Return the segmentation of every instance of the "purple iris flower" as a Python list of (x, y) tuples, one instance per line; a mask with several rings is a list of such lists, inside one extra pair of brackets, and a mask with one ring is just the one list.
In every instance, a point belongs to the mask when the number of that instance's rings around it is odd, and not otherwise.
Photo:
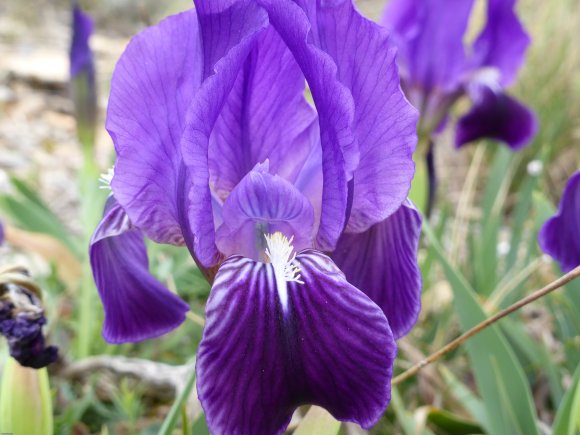
[(504, 92), (504, 88), (513, 82), (521, 65), (530, 40), (514, 10), (516, 0), (487, 0), (487, 23), (471, 47), (465, 48), (464, 37), (475, 0), (391, 0), (386, 9), (381, 23), (391, 30), (400, 50), (398, 58), (404, 90), (410, 100), (421, 112), (420, 131), (428, 136), (443, 125), (453, 104), (465, 94), (472, 99), (472, 108), (459, 119), (456, 129), (455, 142), (456, 147), (484, 138), (490, 138), (504, 143), (514, 150), (520, 149), (529, 143), (537, 129), (536, 118), (532, 111)]
[(558, 213), (546, 222), (539, 233), (539, 243), (542, 250), (559, 262), (563, 271), (568, 272), (580, 265), (580, 170), (572, 175), (567, 184), (560, 202)]
[(71, 90), (79, 129), (93, 129), (96, 121), (97, 107), (97, 99), (95, 75), (95, 69), (93, 52), (90, 48), (89, 41), (94, 29), (94, 23), (90, 16), (89, 16), (81, 10), (78, 4), (74, 1), (72, 12), (72, 37), (69, 54), (70, 64)]
[[(384, 29), (360, 16), (350, 0), (196, 0), (196, 9), (173, 16), (135, 36), (119, 61), (112, 79), (106, 126), (114, 142), (117, 155), (110, 198), (89, 249), (92, 267), (105, 312), (104, 339), (116, 343), (154, 338), (182, 323), (189, 306), (149, 274), (144, 236), (156, 242), (185, 246), (213, 286), (206, 308), (206, 326), (197, 357), (197, 389), (212, 433), (282, 433), (296, 407), (310, 402), (327, 408), (336, 418), (370, 426), (377, 421), (390, 400), (390, 381), (396, 350), (395, 339), (407, 333), (416, 321), (420, 306), (421, 279), (416, 260), (421, 223), (420, 215), (406, 198), (414, 171), (412, 156), (416, 143), (417, 113), (407, 101), (400, 88), (394, 48)], [(307, 83), (314, 105), (304, 98)]]

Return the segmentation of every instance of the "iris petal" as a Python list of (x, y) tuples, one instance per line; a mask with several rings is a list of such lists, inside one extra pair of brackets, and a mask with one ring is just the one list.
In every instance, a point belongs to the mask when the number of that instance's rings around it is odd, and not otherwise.
[(517, 16), (515, 9), (516, 0), (488, 0), (487, 13), (488, 18), (485, 28), (475, 42), (473, 48), (474, 52), (472, 62), (479, 67), (494, 67), (500, 71), (502, 86), (508, 86), (515, 78), (517, 73), (523, 62), (525, 53), (530, 42), (530, 38), (526, 32)]
[(312, 37), (311, 29), (314, 25), (303, 10), (291, 0), (259, 0), (260, 4), (267, 10), (270, 22), (290, 49), (308, 82), (318, 114), (322, 152), (322, 169), (324, 181), (322, 191), (320, 222), (317, 237), (317, 246), (323, 250), (330, 250), (334, 247), (345, 224), (348, 192), (347, 184), (359, 162), (358, 142), (352, 128), (354, 116), (354, 105), (351, 93), (338, 79), (336, 65), (330, 56), (318, 47)]
[(103, 328), (103, 336), (108, 342), (115, 343), (134, 342), (159, 336), (166, 333), (180, 325), (185, 318), (185, 314), (189, 309), (188, 305), (154, 278), (148, 271), (148, 261), (146, 247), (141, 233), (132, 227), (125, 212), (114, 200), (110, 199), (104, 216), (92, 237), (89, 253), (94, 279), (105, 310), (105, 318)]
[(564, 191), (559, 207), (558, 213), (544, 224), (539, 234), (539, 243), (543, 251), (559, 262), (563, 271), (567, 272), (580, 265), (580, 171), (577, 171), (569, 180)]
[(220, 251), (227, 256), (236, 254), (257, 260), (263, 260), (258, 252), (263, 252), (265, 244), (264, 234), (271, 233), (278, 231), (294, 237), (294, 245), (298, 250), (312, 246), (313, 209), (307, 199), (291, 184), (279, 176), (274, 176), (258, 170), (254, 170), (249, 173), (236, 187), (224, 204), (222, 212), (224, 223), (217, 232), (217, 241)]
[(404, 77), (409, 87), (420, 86), (426, 93), (437, 89), (452, 92), (459, 86), (467, 65), (463, 37), (467, 27), (474, 0), (398, 0), (392, 0), (387, 6), (381, 22), (387, 29), (393, 32), (400, 51), (400, 63)]
[(313, 146), (319, 146), (317, 118), (314, 110), (304, 99), (305, 80), (291, 53), (273, 28), (269, 27), (257, 40), (236, 80), (235, 84), (227, 99), (211, 135), (209, 151), (210, 181), (214, 190), (223, 199), (234, 187), (255, 165), (268, 159), (271, 171), (293, 182), (297, 173), (302, 167)]
[[(248, 55), (258, 38), (268, 26), (267, 15), (253, 1), (241, 0), (236, 2), (218, 2), (215, 7), (204, 1), (198, 1), (200, 9), (199, 18), (203, 51), (205, 80), (191, 103), (187, 116), (187, 126), (181, 139), (181, 149), (184, 161), (192, 175), (188, 191), (189, 205), (187, 217), (194, 235), (193, 250), (199, 262), (206, 267), (215, 265), (219, 260), (219, 253), (215, 244), (215, 230), (210, 187), (210, 170), (208, 162), (209, 139), (215, 124), (223, 108)], [(231, 7), (221, 8), (231, 4)]]
[(180, 212), (186, 207), (186, 198), (182, 191), (189, 175), (181, 163), (180, 138), (184, 127), (186, 111), (194, 94), (201, 82), (201, 55), (196, 12), (192, 10), (168, 18), (139, 34), (131, 41), (118, 63), (112, 78), (106, 125), (115, 145), (117, 158), (112, 186), (116, 198), (130, 217), (131, 221), (151, 239), (161, 243), (183, 244), (188, 231)]
[(365, 292), (385, 313), (395, 337), (399, 338), (408, 333), (417, 320), (421, 305), (421, 289), (422, 283), (420, 270), (417, 261), (417, 255), (421, 230), (421, 216), (409, 200), (405, 202), (396, 212), (384, 221), (375, 225), (365, 232), (356, 234), (346, 233), (340, 239), (336, 249), (332, 254), (332, 258), (344, 273), (351, 284)]
[(347, 282), (344, 276), (329, 258), (317, 251), (309, 250), (300, 253), (295, 259), (301, 268), (303, 284), (288, 282), (288, 308), (284, 310), (276, 288), (272, 265), (255, 262), (242, 257), (231, 257), (221, 267), (214, 283), (206, 309), (207, 321), (197, 359), (198, 393), (212, 433), (263, 434), (280, 434), (285, 429), (295, 408), (301, 404), (312, 403), (327, 408), (337, 419), (356, 422), (367, 428), (375, 424), (390, 400), (390, 381), (396, 346), (384, 314), (368, 297)]
[(459, 119), (456, 129), (455, 143), (456, 147), (461, 147), (467, 143), (485, 138), (495, 139), (504, 143), (514, 150), (521, 149), (531, 141), (537, 130), (537, 121), (533, 112), (521, 103), (501, 90), (477, 83), (470, 91), (473, 101), (473, 106), (470, 111)]
[(416, 128), (418, 113), (407, 101), (400, 87), (399, 75), (395, 60), (396, 49), (390, 40), (386, 30), (361, 15), (355, 8), (351, 0), (341, 0), (332, 2), (299, 0), (298, 2), (307, 13), (312, 26), (311, 37), (319, 48), (331, 56), (337, 67), (338, 80), (351, 91), (354, 103), (354, 128), (358, 141), (360, 153), (359, 164), (354, 174), (354, 194), (348, 229), (360, 232), (381, 221), (394, 212), (407, 197), (414, 171), (412, 156), (416, 142)]

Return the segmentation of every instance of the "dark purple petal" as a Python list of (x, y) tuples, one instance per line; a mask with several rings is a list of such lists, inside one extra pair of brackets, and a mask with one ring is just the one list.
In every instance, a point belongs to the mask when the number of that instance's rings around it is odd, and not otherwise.
[(226, 256), (237, 254), (259, 261), (266, 260), (262, 256), (266, 243), (264, 235), (279, 232), (294, 237), (293, 244), (298, 251), (312, 246), (313, 210), (307, 198), (290, 183), (281, 177), (264, 172), (256, 170), (250, 172), (236, 187), (224, 203), (222, 214), (224, 223), (218, 230), (216, 237), (219, 250)]
[(45, 339), (42, 332), (42, 328), (46, 323), (46, 318), (39, 299), (27, 289), (10, 283), (5, 283), (0, 286), (1, 299), (0, 297), (0, 334), (7, 338), (10, 355), (23, 366), (38, 369), (55, 362), (58, 356), (58, 349), (54, 346), (46, 346)]
[(84, 72), (94, 78), (94, 64), (93, 55), (89, 45), (89, 39), (93, 32), (94, 23), (90, 16), (84, 13), (76, 3), (73, 5), (72, 24), (72, 39), (70, 49), (70, 74), (72, 78)]
[(2, 221), (0, 221), (0, 246), (4, 243), (5, 239), (5, 232), (4, 225)]
[(214, 266), (220, 257), (215, 244), (215, 232), (208, 160), (208, 151), (210, 135), (249, 53), (260, 35), (268, 25), (267, 15), (253, 1), (245, 0), (216, 2), (215, 7), (209, 2), (200, 0), (195, 3), (200, 12), (200, 26), (202, 41), (205, 79), (190, 106), (187, 116), (187, 126), (181, 140), (181, 146), (184, 162), (191, 171), (192, 176), (188, 193), (190, 203), (187, 214), (194, 236), (193, 249), (200, 263), (205, 266)]
[(395, 338), (403, 337), (414, 325), (420, 312), (422, 279), (417, 260), (417, 255), (421, 230), (421, 217), (410, 201), (406, 201), (396, 212), (384, 221), (373, 226), (364, 233), (354, 234), (344, 233), (331, 257), (344, 273), (350, 283), (364, 292), (382, 309), (386, 316)]
[(383, 220), (397, 209), (407, 196), (414, 172), (412, 157), (416, 142), (416, 128), (418, 113), (406, 100), (401, 90), (395, 58), (396, 49), (389, 39), (387, 31), (359, 14), (351, 0), (343, 0), (331, 2), (314, 2), (302, 0), (297, 1), (307, 13), (312, 24), (311, 37), (319, 48), (331, 56), (337, 66), (338, 80), (349, 89), (354, 101), (354, 127), (360, 150), (360, 162), (354, 174), (354, 196), (348, 229), (362, 232), (372, 225)]
[(569, 179), (560, 202), (558, 213), (546, 222), (539, 233), (539, 243), (542, 250), (559, 262), (561, 267), (564, 272), (568, 272), (578, 266), (580, 266), (580, 171), (578, 171)]
[(460, 147), (467, 143), (485, 138), (493, 139), (504, 143), (514, 150), (518, 150), (529, 144), (537, 130), (537, 121), (534, 113), (520, 102), (506, 94), (503, 90), (497, 87), (477, 84), (470, 91), (473, 102), (471, 110), (459, 119), (456, 129), (455, 146)]
[(481, 34), (474, 43), (473, 50), (473, 63), (478, 67), (494, 67), (500, 71), (502, 85), (505, 86), (513, 82), (519, 69), (523, 63), (525, 53), (530, 42), (530, 38), (526, 32), (516, 14), (515, 8), (516, 0), (488, 0), (487, 13), (487, 23)]
[(120, 206), (110, 199), (103, 219), (93, 234), (89, 250), (91, 266), (95, 282), (105, 310), (105, 318), (103, 328), (103, 336), (108, 342), (115, 343), (134, 342), (156, 337), (171, 331), (182, 323), (189, 308), (179, 297), (167, 289), (149, 273), (146, 246), (141, 233), (132, 227), (126, 214)]
[(287, 298), (277, 289), (272, 265), (256, 262), (240, 257), (231, 257), (220, 267), (206, 309), (207, 321), (197, 358), (198, 394), (206, 414), (209, 429), (214, 433), (259, 434), (279, 434), (284, 431), (295, 408), (311, 402), (327, 409), (339, 420), (354, 421), (367, 428), (375, 424), (390, 400), (390, 382), (396, 346), (386, 319), (380, 309), (360, 291), (348, 283), (341, 272), (327, 256), (309, 249), (300, 253), (296, 259), (302, 270), (303, 284), (287, 282)]
[(306, 13), (291, 0), (258, 0), (268, 12), (270, 21), (282, 38), (294, 56), (308, 82), (318, 114), (322, 149), (322, 168), (324, 181), (322, 192), (320, 223), (317, 236), (317, 245), (323, 250), (329, 250), (333, 248), (345, 225), (347, 206), (347, 182), (351, 177), (359, 162), (359, 152), (357, 140), (353, 130), (354, 114), (354, 104), (351, 93), (338, 79), (337, 65), (330, 56), (318, 47), (311, 31), (312, 26)]
[(130, 217), (131, 221), (151, 239), (163, 243), (183, 244), (185, 237), (189, 237), (187, 221), (184, 216), (187, 205), (188, 172), (182, 163), (180, 141), (184, 126), (186, 112), (201, 81), (202, 67), (197, 18), (194, 9), (171, 17), (137, 35), (130, 43), (118, 63), (112, 79), (106, 126), (113, 140), (117, 154), (117, 158), (112, 186), (116, 198)]
[(381, 22), (388, 30), (392, 31), (399, 50), (399, 61), (402, 75), (409, 87), (420, 87), (427, 93), (437, 89), (452, 93), (459, 86), (466, 67), (466, 58), (463, 40), (473, 4), (473, 0), (411, 0), (392, 0), (388, 4)]
[(279, 175), (293, 182), (312, 148), (319, 145), (316, 113), (304, 98), (305, 79), (291, 53), (274, 29), (270, 27), (258, 39), (245, 62), (227, 99), (210, 137), (209, 156), (210, 180), (213, 189), (223, 200), (234, 187), (255, 165), (268, 159), (271, 172)]

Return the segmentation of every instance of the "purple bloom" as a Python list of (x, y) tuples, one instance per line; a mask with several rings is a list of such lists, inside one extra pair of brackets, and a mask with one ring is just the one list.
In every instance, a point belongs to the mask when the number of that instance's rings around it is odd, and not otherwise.
[(0, 334), (5, 336), (9, 344), (10, 355), (23, 366), (38, 369), (53, 363), (58, 358), (58, 349), (53, 346), (46, 346), (42, 330), (43, 325), (47, 323), (38, 297), (30, 291), (15, 284), (5, 283), (0, 286)]
[(72, 78), (84, 73), (94, 76), (94, 63), (93, 54), (89, 45), (89, 40), (93, 32), (94, 24), (92, 18), (82, 11), (76, 2), (73, 4), (72, 17), (72, 39), (70, 49), (70, 74)]
[(93, 20), (81, 10), (75, 1), (72, 11), (72, 37), (69, 54), (70, 64), (71, 90), (72, 96), (75, 106), (75, 112), (80, 136), (84, 143), (86, 132), (88, 132), (92, 135), (96, 123), (97, 107), (97, 97), (95, 75), (94, 57), (89, 45), (89, 41), (94, 29)]
[(580, 266), (580, 171), (578, 171), (569, 179), (560, 202), (558, 213), (547, 221), (542, 228), (539, 234), (539, 243), (542, 250), (559, 262), (563, 271), (568, 272), (576, 267)]
[(399, 61), (404, 89), (411, 102), (421, 110), (420, 129), (429, 136), (444, 123), (451, 107), (460, 97), (466, 94), (472, 99), (473, 105), (471, 110), (459, 120), (456, 131), (455, 144), (460, 147), (467, 143), (484, 138), (491, 138), (504, 143), (515, 150), (528, 144), (537, 130), (537, 122), (533, 112), (506, 94), (503, 89), (513, 82), (520, 67), (530, 40), (514, 10), (516, 0), (489, 0), (487, 8), (487, 24), (470, 49), (466, 50), (463, 41), (474, 0), (392, 0), (388, 5), (381, 23), (392, 31), (400, 52)]
[[(420, 307), (421, 280), (416, 260), (421, 223), (420, 215), (406, 199), (414, 172), (413, 159), (417, 115), (400, 90), (394, 47), (383, 29), (360, 16), (350, 0), (327, 2), (276, 0), (198, 0), (195, 9), (172, 17), (134, 37), (119, 62), (112, 79), (107, 122), (117, 153), (111, 199), (90, 246), (91, 264), (106, 313), (104, 338), (115, 343), (155, 337), (182, 323), (188, 306), (149, 274), (143, 235), (157, 242), (185, 246), (213, 285), (206, 309), (206, 326), (197, 357), (198, 391), (211, 431), (217, 433), (282, 433), (296, 407), (309, 402), (324, 406), (338, 419), (358, 422), (366, 428), (374, 424), (390, 401), (390, 381), (396, 350), (395, 339), (407, 333), (416, 320)], [(314, 100), (314, 107), (303, 98), (306, 82)]]

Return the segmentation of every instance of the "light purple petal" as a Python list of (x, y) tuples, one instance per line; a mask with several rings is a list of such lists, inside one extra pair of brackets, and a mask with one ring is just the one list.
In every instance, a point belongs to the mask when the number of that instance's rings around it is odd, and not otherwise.
[(350, 283), (364, 292), (384, 311), (396, 339), (404, 336), (414, 325), (419, 315), (421, 304), (421, 289), (422, 283), (420, 270), (417, 261), (417, 255), (421, 230), (421, 217), (410, 201), (406, 201), (396, 212), (384, 221), (373, 226), (364, 233), (354, 234), (344, 233), (331, 257), (344, 273)]
[(479, 67), (493, 67), (499, 69), (501, 76), (501, 85), (506, 86), (513, 82), (519, 69), (523, 62), (525, 53), (530, 42), (530, 37), (526, 32), (516, 14), (515, 8), (516, 0), (488, 0), (487, 15), (487, 23), (481, 34), (474, 43), (473, 50), (473, 63)]
[(190, 237), (187, 223), (183, 211), (187, 206), (188, 173), (181, 161), (180, 139), (184, 128), (185, 114), (201, 81), (201, 54), (197, 19), (194, 9), (171, 17), (137, 35), (130, 43), (118, 63), (112, 79), (106, 126), (113, 140), (117, 154), (117, 158), (112, 186), (115, 196), (129, 216), (132, 222), (154, 241), (163, 243), (184, 244), (184, 237)]
[(390, 40), (387, 31), (359, 14), (351, 0), (343, 0), (331, 2), (313, 2), (302, 0), (298, 2), (308, 14), (313, 27), (312, 36), (318, 47), (331, 56), (338, 67), (338, 80), (351, 91), (354, 102), (354, 129), (359, 143), (360, 161), (354, 175), (354, 193), (351, 213), (347, 229), (360, 232), (383, 220), (395, 211), (407, 197), (414, 171), (412, 156), (416, 143), (416, 129), (418, 113), (406, 100), (400, 87), (399, 76), (395, 60), (396, 50)]
[(460, 118), (457, 124), (455, 142), (456, 147), (461, 147), (467, 143), (485, 138), (493, 139), (504, 143), (514, 150), (518, 150), (528, 145), (536, 133), (538, 127), (535, 115), (531, 110), (515, 99), (508, 95), (500, 88), (478, 84), (471, 87), (470, 94), (473, 101), (473, 105), (469, 112)]
[[(245, 0), (234, 2), (218, 2), (214, 8), (208, 1), (199, 1), (195, 3), (200, 10), (200, 22), (204, 55), (204, 81), (191, 104), (187, 117), (187, 127), (181, 139), (181, 147), (184, 161), (192, 173), (188, 196), (190, 203), (187, 216), (194, 235), (193, 249), (200, 263), (205, 266), (215, 265), (219, 260), (219, 253), (215, 244), (215, 230), (213, 218), (208, 159), (209, 139), (217, 119), (222, 110), (247, 57), (259, 36), (268, 25), (267, 15), (253, 2)], [(222, 7), (232, 4), (228, 9)]]
[(276, 286), (272, 266), (240, 257), (232, 257), (223, 264), (216, 277), (206, 309), (207, 321), (197, 358), (198, 394), (207, 417), (208, 427), (213, 433), (260, 434), (279, 434), (284, 431), (295, 408), (303, 404), (312, 403), (326, 408), (339, 420), (356, 422), (369, 429), (379, 418), (390, 400), (390, 382), (396, 346), (386, 319), (380, 309), (361, 292), (346, 281), (344, 276), (328, 257), (316, 251), (308, 250), (297, 255), (304, 284), (288, 283), (288, 301), (285, 309)]
[(307, 198), (290, 183), (281, 177), (264, 172), (255, 170), (250, 172), (237, 186), (225, 202), (222, 210), (223, 224), (218, 230), (216, 237), (219, 250), (226, 256), (237, 254), (259, 261), (266, 261), (262, 254), (266, 245), (265, 234), (281, 232), (289, 237), (294, 236), (293, 244), (297, 251), (312, 246), (313, 210)]
[(399, 58), (402, 74), (409, 87), (418, 87), (429, 93), (438, 88), (449, 93), (455, 91), (460, 84), (467, 65), (463, 40), (474, 0), (392, 0), (388, 4), (380, 23), (393, 32), (400, 54)]
[(105, 310), (105, 317), (102, 334), (109, 343), (134, 342), (156, 337), (171, 331), (182, 323), (189, 308), (178, 296), (168, 290), (149, 273), (146, 247), (141, 233), (132, 227), (126, 214), (120, 206), (110, 199), (103, 218), (92, 237), (89, 250), (91, 266), (95, 282)]
[(210, 137), (209, 158), (210, 182), (214, 190), (223, 200), (234, 187), (255, 165), (268, 159), (271, 172), (279, 175), (292, 182), (303, 165), (313, 146), (319, 146), (316, 113), (304, 98), (305, 79), (291, 53), (274, 29), (270, 27), (259, 38), (245, 61), (232, 90), (227, 99)]
[(317, 245), (323, 250), (329, 250), (333, 248), (345, 225), (347, 204), (347, 183), (358, 165), (359, 157), (358, 144), (353, 130), (354, 112), (354, 104), (351, 93), (338, 79), (336, 65), (332, 58), (318, 47), (312, 36), (310, 22), (305, 12), (291, 0), (258, 0), (268, 12), (270, 22), (278, 32), (294, 56), (308, 82), (318, 114), (322, 149), (322, 167), (324, 180), (322, 194), (320, 224), (317, 236)]
[(568, 272), (578, 266), (580, 266), (580, 171), (577, 171), (569, 180), (564, 191), (559, 207), (558, 213), (544, 224), (539, 234), (539, 243), (542, 250), (559, 262), (563, 271)]

